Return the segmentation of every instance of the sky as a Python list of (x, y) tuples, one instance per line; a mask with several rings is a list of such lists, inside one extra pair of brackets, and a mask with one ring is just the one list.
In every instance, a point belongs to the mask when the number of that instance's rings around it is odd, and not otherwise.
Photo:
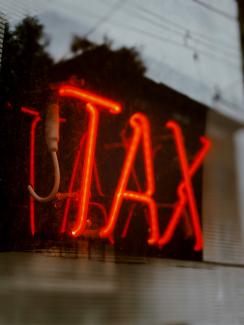
[[(10, 22), (14, 24), (22, 19), (25, 14), (37, 15), (46, 28), (47, 33), (51, 39), (49, 50), (57, 60), (69, 57), (69, 46), (72, 35), (88, 36), (93, 41), (101, 43), (105, 35), (111, 39), (115, 48), (122, 46), (137, 47), (147, 67), (147, 76), (157, 82), (163, 83), (176, 90), (212, 108), (233, 119), (244, 121), (243, 88), (241, 64), (240, 38), (237, 18), (238, 14), (235, 0), (155, 0), (151, 1), (143, 0), (44, 0), (0, 0), (0, 11), (4, 12)], [(216, 97), (221, 97), (217, 101)]]

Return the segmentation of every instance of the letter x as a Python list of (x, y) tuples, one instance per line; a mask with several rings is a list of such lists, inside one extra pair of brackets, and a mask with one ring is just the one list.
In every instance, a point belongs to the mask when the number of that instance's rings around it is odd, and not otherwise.
[(188, 203), (190, 212), (191, 219), (195, 236), (195, 243), (194, 250), (198, 251), (202, 250), (203, 242), (200, 220), (196, 204), (196, 201), (193, 188), (191, 179), (196, 172), (198, 170), (211, 146), (210, 140), (204, 137), (201, 137), (200, 140), (203, 146), (197, 154), (191, 166), (188, 164), (184, 141), (181, 129), (177, 123), (173, 121), (169, 121), (166, 125), (167, 128), (171, 129), (173, 133), (177, 151), (179, 158), (183, 179), (178, 186), (177, 192), (179, 199), (176, 205), (170, 221), (164, 233), (159, 240), (159, 244), (160, 248), (166, 245), (171, 239), (178, 224), (187, 203)]

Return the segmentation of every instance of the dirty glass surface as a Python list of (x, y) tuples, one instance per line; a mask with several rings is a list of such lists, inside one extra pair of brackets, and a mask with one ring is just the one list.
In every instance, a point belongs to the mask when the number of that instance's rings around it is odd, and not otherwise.
[[(27, 0), (6, 2), (0, 0), (1, 71), (0, 76), (0, 150), (1, 154), (0, 175), (1, 207), (0, 238), (0, 281), (2, 289), (0, 296), (0, 324), (199, 324), (242, 324), (244, 319), (243, 310), (243, 228), (243, 94), (240, 35), (237, 4), (230, 0), (223, 1), (222, 5), (208, 1), (123, 1), (59, 1), (40, 0), (35, 3)], [(36, 199), (31, 195), (29, 185), (39, 196), (46, 197), (51, 193), (50, 200)], [(57, 163), (60, 170), (60, 182), (57, 170)]]

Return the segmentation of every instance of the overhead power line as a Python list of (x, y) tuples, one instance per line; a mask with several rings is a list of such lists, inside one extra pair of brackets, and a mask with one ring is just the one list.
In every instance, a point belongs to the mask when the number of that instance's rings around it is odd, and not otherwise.
[[(173, 28), (169, 23), (165, 23), (160, 20), (159, 22), (159, 17), (165, 19), (160, 15), (156, 14), (140, 5), (136, 5), (130, 2), (130, 8), (124, 6), (122, 10), (126, 10), (129, 15), (135, 17), (143, 22), (147, 22), (162, 29), (166, 29), (170, 32), (177, 34), (181, 38), (180, 42), (154, 34), (143, 29), (130, 25), (128, 28), (128, 24), (121, 23), (126, 29), (132, 29), (139, 33), (144, 33), (145, 35), (149, 35), (149, 32), (152, 37), (171, 44), (187, 48), (196, 53), (211, 57), (216, 60), (222, 60), (222, 61), (235, 66), (239, 66), (239, 62), (236, 57), (236, 52), (228, 48), (216, 50), (209, 44), (205, 41), (196, 39), (196, 36), (192, 36), (191, 32), (187, 29), (183, 27), (178, 24), (173, 24)], [(201, 43), (203, 48), (201, 49), (190, 44), (189, 43), (190, 40), (194, 40), (197, 43)], [(154, 16), (157, 18), (152, 19), (149, 15), (149, 17), (144, 13), (149, 13)], [(108, 0), (106, 2), (108, 5), (112, 3)], [(111, 17), (110, 20), (114, 22), (114, 17)], [(177, 28), (174, 27), (177, 26)]]
[(209, 10), (214, 13), (226, 18), (232, 20), (236, 21), (236, 17), (233, 16), (215, 7), (200, 0), (191, 0), (194, 2), (208, 10)]
[(121, 1), (122, 0), (118, 0), (115, 4), (111, 6), (110, 10), (108, 10), (106, 14), (99, 19), (95, 24), (95, 25), (90, 28), (89, 31), (83, 36), (87, 38), (88, 37), (93, 33), (103, 24), (109, 20), (113, 15), (113, 14), (121, 8), (127, 0)]
[[(179, 40), (168, 38), (161, 35), (158, 35), (150, 31), (131, 25), (124, 21), (119, 21), (116, 17), (115, 13), (123, 7), (121, 6), (125, 4), (126, 0), (122, 1), (116, 1), (112, 6), (110, 0), (105, 0), (102, 4), (110, 5), (111, 6), (110, 10), (107, 11), (105, 15), (98, 19), (97, 21), (83, 37), (88, 37), (102, 25), (108, 21), (112, 22), (121, 28), (133, 31), (139, 34), (143, 34), (148, 37), (153, 38), (165, 43), (175, 46), (183, 48), (192, 52), (193, 55), (197, 55), (199, 58), (201, 54), (202, 55), (211, 58), (216, 61), (221, 61), (235, 68), (239, 68), (239, 61), (234, 59), (234, 55), (226, 52), (224, 56), (224, 51), (216, 51), (208, 45), (206, 48), (200, 49), (193, 45), (189, 44), (188, 40), (193, 39), (192, 32), (191, 31), (189, 35), (189, 30), (176, 23), (172, 25), (177, 25), (179, 30), (172, 28), (172, 26), (163, 25), (158, 21), (153, 21), (150, 17), (146, 17), (142, 16), (141, 11), (139, 14), (133, 7), (134, 13), (137, 17), (143, 21), (147, 21), (152, 24), (158, 27), (166, 29), (166, 26), (169, 31), (178, 35), (181, 39)], [(90, 11), (90, 15), (96, 16), (98, 15), (91, 12)], [(148, 10), (140, 5), (140, 8), (147, 11)], [(161, 16), (149, 11), (152, 15)], [(122, 10), (127, 10), (124, 6)], [(132, 2), (129, 3), (132, 5)]]
[(238, 63), (234, 61), (229, 58), (221, 56), (215, 53), (197, 49), (192, 46), (188, 45), (186, 45), (182, 42), (179, 42), (175, 40), (161, 36), (158, 35), (149, 31), (137, 27), (127, 23), (125, 23), (111, 17), (111, 21), (119, 27), (125, 29), (136, 32), (137, 33), (142, 34), (150, 38), (153, 38), (165, 43), (169, 44), (173, 46), (179, 47), (192, 52), (194, 55), (194, 53), (208, 57), (214, 60), (219, 62), (220, 61), (231, 66), (235, 68), (239, 67)]
[(157, 24), (161, 24), (163, 28), (167, 28), (169, 31), (169, 29), (175, 32), (176, 33), (181, 33), (184, 35), (189, 35), (189, 39), (190, 38), (198, 42), (203, 44), (208, 47), (210, 46), (219, 47), (221, 48), (221, 51), (225, 51), (233, 54), (236, 52), (229, 47), (229, 43), (223, 41), (218, 39), (219, 40), (215, 39), (208, 35), (205, 35), (201, 33), (194, 31), (191, 29), (181, 25), (180, 24), (173, 21), (164, 16), (153, 11), (138, 4), (131, 3), (129, 4), (142, 13), (146, 14), (154, 19), (154, 25), (157, 21)]

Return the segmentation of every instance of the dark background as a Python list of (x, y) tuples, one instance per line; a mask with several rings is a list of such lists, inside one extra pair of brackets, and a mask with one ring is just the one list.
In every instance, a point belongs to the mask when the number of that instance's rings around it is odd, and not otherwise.
[[(119, 115), (100, 114), (99, 134), (96, 154), (100, 178), (105, 196), (101, 197), (93, 188), (94, 201), (103, 203), (108, 212), (119, 176), (125, 153), (123, 148), (109, 149), (114, 144), (121, 143), (121, 131), (126, 130), (128, 138), (131, 134), (127, 123), (132, 114), (139, 111), (147, 115), (151, 123), (152, 141), (154, 147), (162, 146), (155, 159), (156, 190), (155, 199), (158, 203), (171, 204), (177, 201), (176, 188), (182, 177), (172, 135), (165, 127), (167, 121), (173, 119), (179, 123), (183, 130), (189, 163), (200, 148), (199, 136), (205, 134), (206, 107), (161, 84), (157, 84), (144, 76), (146, 69), (136, 49), (132, 48), (111, 49), (111, 42), (105, 38), (103, 45), (97, 45), (86, 39), (76, 36), (71, 42), (70, 51), (74, 54), (71, 59), (55, 63), (46, 50), (48, 42), (43, 26), (34, 18), (28, 17), (12, 31), (6, 26), (3, 50), (1, 77), (0, 83), (3, 90), (1, 94), (1, 133), (0, 148), (2, 153), (0, 182), (1, 186), (1, 201), (2, 221), (0, 227), (0, 247), (4, 250), (47, 248), (57, 245), (61, 247), (75, 247), (74, 239), (58, 234), (65, 202), (41, 204), (36, 202), (36, 236), (32, 239), (29, 228), (29, 211), (27, 186), (29, 175), (29, 142), (31, 118), (21, 112), (21, 106), (34, 107), (44, 119), (47, 100), (50, 92), (49, 85), (65, 82), (81, 87), (121, 103), (123, 110)], [(115, 233), (115, 249), (117, 254), (156, 256), (192, 259), (201, 259), (201, 254), (193, 252), (193, 238), (186, 238), (184, 224), (180, 222), (173, 240), (162, 251), (147, 246), (148, 228), (145, 219), (144, 207), (137, 206), (126, 238), (121, 240), (121, 235), (131, 202), (127, 202), (123, 205)], [(59, 154), (61, 174), (62, 175), (60, 191), (67, 192), (74, 158), (82, 134), (86, 129), (87, 116), (77, 109), (77, 102), (73, 100), (61, 100), (61, 115), (68, 120), (62, 124)], [(37, 129), (36, 178), (37, 193), (46, 194), (52, 186), (52, 167), (45, 143), (43, 123)], [(194, 176), (193, 182), (199, 208), (201, 211), (202, 181), (202, 170)], [(158, 213), (162, 232), (172, 213), (171, 209), (159, 208)], [(145, 182), (142, 153), (138, 152), (136, 167), (141, 184)], [(102, 226), (101, 217), (95, 209), (89, 209), (95, 228)], [(69, 228), (75, 217), (76, 207), (74, 203), (69, 218)], [(106, 242), (100, 239), (87, 239), (91, 245), (94, 241), (99, 246), (103, 247)], [(135, 184), (130, 180), (130, 188), (135, 190)]]

